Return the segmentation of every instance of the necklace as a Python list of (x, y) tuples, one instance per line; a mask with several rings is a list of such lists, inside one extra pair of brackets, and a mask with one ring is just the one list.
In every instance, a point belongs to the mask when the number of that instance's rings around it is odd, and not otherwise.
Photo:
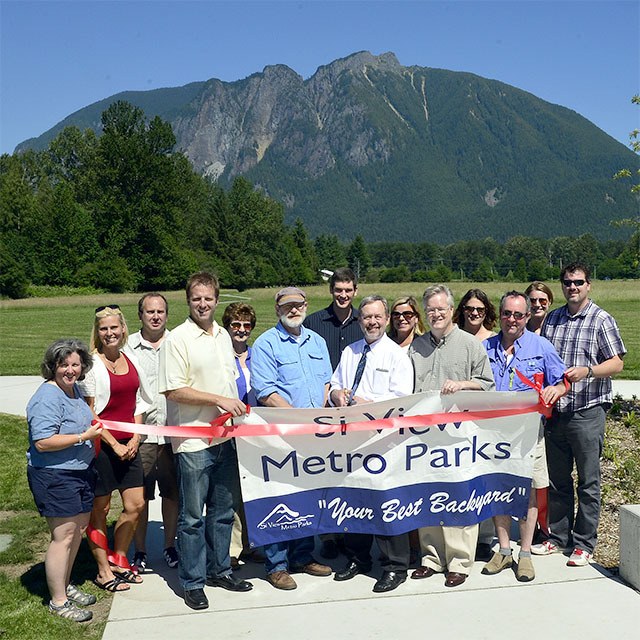
[(105, 354), (101, 354), (104, 362), (107, 367), (111, 370), (114, 375), (117, 371), (117, 367), (120, 359), (120, 355), (119, 353), (115, 361), (112, 361), (107, 358)]

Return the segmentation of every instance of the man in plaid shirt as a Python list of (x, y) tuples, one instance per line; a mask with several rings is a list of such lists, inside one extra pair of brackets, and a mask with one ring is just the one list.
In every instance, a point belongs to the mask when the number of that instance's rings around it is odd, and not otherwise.
[[(567, 366), (566, 376), (573, 386), (568, 394), (558, 402), (552, 416), (547, 423), (545, 436), (550, 480), (549, 499), (550, 539), (532, 548), (532, 552), (542, 555), (566, 549), (573, 549), (567, 566), (583, 566), (588, 564), (595, 548), (600, 510), (600, 459), (604, 440), (605, 416), (612, 403), (612, 389), (611, 376), (623, 370), (623, 357), (626, 351), (614, 318), (594, 303), (588, 296), (591, 288), (589, 268), (585, 264), (571, 263), (562, 270), (560, 281), (567, 304), (549, 313), (540, 333), (552, 343)], [(578, 507), (574, 517), (574, 485), (571, 473), (575, 461), (578, 477), (577, 489)]]

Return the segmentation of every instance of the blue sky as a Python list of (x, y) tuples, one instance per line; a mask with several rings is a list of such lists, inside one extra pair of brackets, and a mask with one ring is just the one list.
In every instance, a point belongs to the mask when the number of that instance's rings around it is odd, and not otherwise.
[(448, 1), (325, 1), (319, 0), (232, 2), (202, 1), (59, 1), (0, 0), (0, 152), (12, 153), (17, 143), (42, 133), (74, 111), (121, 91), (153, 89), (213, 78), (229, 81), (239, 80), (272, 64), (284, 63), (307, 79), (320, 66), (363, 49), (378, 54), (393, 50), (401, 64), (467, 71), (514, 85), (544, 99), (579, 112), (622, 143), (628, 143), (628, 132), (640, 125), (640, 109), (630, 104), (631, 96), (640, 92), (640, 0), (616, 1)]

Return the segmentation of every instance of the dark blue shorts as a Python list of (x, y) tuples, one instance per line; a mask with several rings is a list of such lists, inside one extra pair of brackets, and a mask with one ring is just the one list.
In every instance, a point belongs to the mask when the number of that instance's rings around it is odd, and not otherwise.
[(27, 471), (29, 486), (34, 497), (34, 501), (41, 516), (48, 517), (68, 517), (90, 512), (93, 506), (96, 476), (93, 466), (85, 470), (75, 470), (44, 468), (39, 468), (28, 466)]

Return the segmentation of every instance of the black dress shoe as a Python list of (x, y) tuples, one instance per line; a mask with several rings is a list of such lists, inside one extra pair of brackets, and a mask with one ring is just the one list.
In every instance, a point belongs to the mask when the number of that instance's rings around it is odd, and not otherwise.
[(206, 584), (213, 587), (221, 587), (227, 590), (237, 592), (243, 592), (250, 591), (253, 587), (252, 583), (236, 578), (231, 574), (219, 577), (207, 577)]
[(361, 565), (354, 561), (351, 561), (343, 570), (335, 573), (334, 578), (335, 581), (345, 581), (349, 580), (353, 578), (357, 575), (363, 573), (367, 573), (371, 568), (370, 566), (368, 567)]
[(383, 576), (376, 582), (373, 588), (373, 592), (378, 593), (382, 593), (394, 590), (396, 588), (406, 580), (406, 572), (399, 572), (390, 571), (384, 572)]
[(203, 589), (194, 589), (192, 590), (188, 590), (184, 592), (184, 599), (186, 605), (195, 610), (200, 610), (209, 608), (209, 603)]
[(462, 573), (454, 572), (448, 572), (446, 575), (445, 587), (456, 587), (461, 585), (466, 581), (467, 575)]

